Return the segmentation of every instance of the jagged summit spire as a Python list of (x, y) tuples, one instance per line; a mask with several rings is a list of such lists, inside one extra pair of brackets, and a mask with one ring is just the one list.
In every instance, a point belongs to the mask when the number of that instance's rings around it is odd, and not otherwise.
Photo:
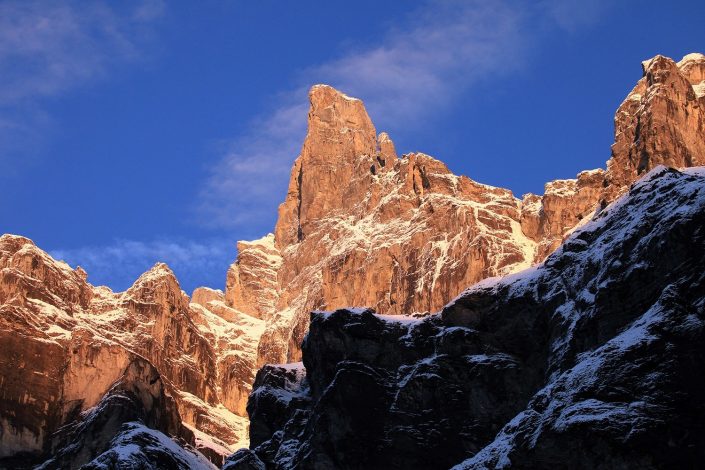
[(358, 98), (352, 97), (344, 93), (330, 85), (321, 83), (320, 84), (316, 84), (311, 87), (309, 91), (309, 95), (320, 93), (332, 93), (336, 95), (342, 96), (344, 99), (352, 101), (363, 101)]
[(351, 97), (328, 85), (313, 85), (309, 92), (310, 106), (308, 117), (308, 130), (300, 155), (293, 166), (286, 199), (279, 209), (279, 216), (275, 232), (276, 243), (279, 248), (300, 242), (308, 231), (308, 226), (331, 211), (356, 204), (364, 192), (349, 190), (357, 184), (361, 187), (367, 187), (365, 181), (377, 172), (378, 168), (390, 168), (394, 162), (385, 160), (397, 158), (394, 146), (389, 136), (383, 133), (378, 140), (376, 131), (362, 100)]
[(356, 98), (352, 98), (328, 85), (314, 85), (309, 92), (310, 108), (308, 116), (308, 132), (302, 151), (302, 158), (312, 159), (337, 157), (350, 158), (363, 154), (372, 155), (376, 150), (376, 131), (362, 101)]

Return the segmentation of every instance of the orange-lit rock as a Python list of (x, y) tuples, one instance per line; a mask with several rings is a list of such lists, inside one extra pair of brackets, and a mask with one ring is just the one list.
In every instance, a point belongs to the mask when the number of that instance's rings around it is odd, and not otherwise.
[(85, 272), (53, 259), (26, 238), (4, 234), (0, 239), (0, 385), (2, 390), (0, 458), (20, 451), (39, 452), (47, 450), (49, 436), (78, 413), (96, 405), (136, 357), (143, 357), (156, 367), (171, 391), (185, 424), (199, 434), (201, 445), (210, 445), (209, 438), (219, 436), (225, 454), (247, 443), (247, 423), (244, 408), (254, 374), (257, 329), (262, 321), (227, 307), (222, 293), (199, 291), (198, 300), (207, 305), (191, 304), (170, 269), (165, 264), (158, 264), (144, 274), (126, 292), (114, 293), (105, 287), (95, 287), (86, 282)]
[(541, 261), (557, 247), (574, 226), (595, 210), (605, 206), (627, 190), (631, 183), (657, 165), (664, 165), (678, 168), (705, 165), (705, 57), (701, 54), (688, 54), (678, 63), (662, 55), (643, 62), (643, 76), (615, 113), (615, 139), (606, 171), (596, 170), (579, 173), (577, 180), (561, 180), (548, 183), (538, 206), (535, 195), (528, 196), (531, 204), (525, 206), (522, 223), (525, 233), (540, 244), (536, 260)]
[(158, 371), (186, 426), (193, 431), (197, 444), (221, 455), (247, 444), (246, 404), (257, 369), (264, 364), (299, 360), (311, 310), (365, 305), (389, 314), (435, 312), (469, 285), (486, 278), (512, 273), (544, 260), (573, 229), (624, 192), (642, 174), (658, 164), (681, 167), (705, 164), (705, 55), (690, 54), (677, 63), (660, 55), (644, 63), (644, 74), (615, 115), (615, 140), (607, 168), (582, 172), (574, 179), (547, 182), (544, 195), (529, 194), (518, 200), (509, 190), (484, 185), (453, 173), (440, 161), (420, 152), (399, 156), (389, 135), (377, 133), (361, 101), (322, 84), (311, 88), (307, 136), (293, 169), (274, 233), (255, 241), (238, 243), (238, 260), (229, 268), (224, 292), (206, 288), (195, 289), (191, 300), (181, 289), (172, 271), (164, 264), (156, 264), (123, 293), (89, 285), (85, 271), (55, 260), (25, 238), (7, 234), (0, 239), (0, 458), (22, 451), (39, 452), (47, 449), (49, 436), (77, 413), (97, 404), (136, 356), (144, 358)]
[[(582, 172), (574, 179), (547, 182), (544, 195), (527, 195), (520, 201), (510, 191), (479, 184), (465, 177), (453, 175), (443, 163), (419, 152), (397, 158), (395, 147), (386, 132), (377, 137), (362, 102), (326, 86), (313, 86), (310, 95), (309, 130), (300, 155), (295, 161), (285, 201), (280, 207), (273, 249), (281, 259), (274, 284), (272, 270), (267, 270), (262, 283), (251, 283), (251, 298), (259, 298), (256, 291), (266, 284), (268, 313), (259, 306), (256, 315), (269, 320), (259, 345), (258, 364), (299, 360), (299, 344), (307, 329), (309, 310), (347, 306), (369, 306), (388, 313), (435, 311), (469, 284), (488, 277), (510, 273), (544, 260), (574, 228), (625, 191), (640, 175), (659, 164), (681, 167), (705, 164), (704, 97), (705, 56), (691, 53), (678, 63), (661, 56), (644, 63), (644, 76), (617, 111), (615, 118), (615, 142), (607, 168)], [(247, 311), (253, 304), (242, 282), (225, 294), (235, 308)], [(264, 273), (256, 256), (250, 262), (250, 249), (246, 246), (231, 271)]]

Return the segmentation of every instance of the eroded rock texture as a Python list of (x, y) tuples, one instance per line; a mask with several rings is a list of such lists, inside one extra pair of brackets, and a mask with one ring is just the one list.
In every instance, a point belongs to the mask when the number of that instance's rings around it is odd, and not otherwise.
[(558, 250), (539, 266), (505, 278), (484, 281), (466, 290), (439, 313), (423, 319), (401, 316), (380, 316), (365, 308), (312, 313), (310, 331), (303, 345), (303, 365), (267, 366), (260, 370), (250, 404), (252, 450), (246, 457), (269, 468), (399, 468), (407, 469), (486, 468), (695, 468), (705, 457), (705, 399), (703, 395), (705, 359), (705, 174), (701, 168), (682, 172), (658, 166), (629, 189), (628, 193), (574, 232)]
[[(309, 327), (309, 311), (365, 305), (390, 314), (425, 314), (438, 310), (467, 286), (488, 277), (507, 275), (542, 261), (575, 229), (624, 192), (634, 180), (658, 164), (682, 167), (705, 164), (704, 155), (705, 56), (691, 53), (678, 63), (660, 56), (644, 63), (644, 75), (619, 109), (615, 118), (615, 143), (606, 169), (581, 172), (576, 179), (549, 182), (542, 196), (529, 194), (518, 200), (509, 190), (491, 187), (451, 173), (443, 163), (421, 152), (399, 156), (389, 135), (376, 131), (361, 101), (322, 84), (311, 88), (308, 134), (293, 167), (286, 199), (281, 205), (274, 233), (255, 241), (238, 243), (238, 260), (228, 270), (225, 291), (199, 287), (190, 300), (166, 265), (159, 264), (140, 277), (128, 291), (118, 293), (88, 284), (86, 273), (51, 258), (26, 238), (10, 235), (0, 236), (0, 458), (43, 458), (52, 448), (51, 435), (100, 403), (137, 356), (155, 366), (185, 425), (194, 433), (196, 447), (217, 462), (247, 442), (247, 404), (257, 369), (266, 364), (301, 360), (301, 343)], [(237, 457), (258, 466), (251, 452)], [(374, 389), (380, 378), (372, 377), (365, 383)]]
[(167, 265), (159, 264), (143, 275), (124, 293), (115, 293), (104, 287), (95, 287), (86, 282), (86, 273), (55, 260), (24, 237), (3, 235), (0, 239), (0, 402), (0, 459), (20, 454), (40, 456), (51, 451), (50, 438), (57, 429), (99, 403), (137, 356), (152, 363), (165, 382), (183, 421), (196, 435), (198, 445), (213, 454), (227, 455), (247, 442), (247, 423), (245, 407), (254, 375), (257, 331), (263, 330), (263, 321), (227, 307), (222, 293), (202, 289), (194, 296), (201, 304), (191, 303)]
[[(51, 448), (52, 457), (37, 468), (44, 470), (61, 469), (130, 467), (135, 468), (212, 468), (209, 462), (199, 454), (185, 450), (192, 447), (195, 442), (193, 433), (183, 425), (172, 396), (168, 394), (157, 370), (146, 360), (136, 357), (128, 366), (121, 378), (115, 383), (97, 405), (82, 413), (78, 419), (59, 429), (52, 437)], [(171, 440), (168, 435), (177, 439), (180, 446)]]
[(292, 171), (287, 196), (280, 208), (274, 236), (240, 246), (240, 256), (229, 272), (226, 297), (233, 307), (266, 319), (266, 328), (258, 346), (257, 365), (300, 361), (300, 345), (309, 325), (308, 311), (365, 305), (390, 314), (434, 312), (469, 285), (485, 278), (513, 273), (546, 259), (572, 230), (627, 190), (630, 184), (656, 165), (687, 167), (705, 164), (705, 56), (691, 53), (678, 63), (661, 55), (643, 63), (644, 74), (615, 115), (615, 141), (607, 168), (581, 172), (576, 179), (547, 182), (544, 195), (526, 194), (520, 201), (508, 190), (491, 187), (451, 173), (441, 161), (417, 152), (399, 158), (390, 137), (382, 132), (378, 137), (362, 103), (322, 84), (311, 88), (308, 134)]

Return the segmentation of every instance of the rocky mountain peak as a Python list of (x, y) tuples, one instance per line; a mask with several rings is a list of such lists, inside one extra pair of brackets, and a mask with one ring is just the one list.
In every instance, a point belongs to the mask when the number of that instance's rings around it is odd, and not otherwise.
[(701, 54), (688, 54), (678, 63), (667, 57), (659, 55), (642, 63), (643, 76), (618, 109), (615, 118), (615, 142), (612, 147), (612, 156), (608, 162), (605, 188), (602, 192), (602, 199), (608, 201), (625, 192), (636, 178), (658, 165), (680, 168), (705, 164), (705, 85), (702, 81), (705, 68), (705, 57)]
[(702, 82), (705, 81), (705, 55), (698, 53), (691, 53), (684, 56), (677, 64), (679, 71), (690, 81), (691, 85), (702, 85)]
[[(395, 155), (393, 144), (386, 133), (382, 138), (384, 143), (378, 143), (376, 131), (362, 101), (351, 97), (327, 85), (314, 85), (309, 93), (310, 105), (308, 116), (308, 130), (300, 155), (295, 162), (292, 170), (286, 199), (279, 209), (279, 217), (275, 231), (276, 246), (280, 249), (298, 243), (310, 232), (310, 227), (329, 213), (349, 208), (359, 203), (364, 195), (373, 175), (381, 168), (386, 168), (386, 163), (378, 150), (383, 147), (386, 154)], [(350, 190), (357, 185), (359, 190)]]
[[(452, 173), (443, 162), (421, 152), (398, 156), (392, 139), (384, 131), (378, 135), (362, 102), (323, 84), (311, 88), (307, 137), (293, 167), (274, 233), (250, 242), (238, 242), (238, 259), (228, 270), (225, 291), (197, 288), (190, 303), (169, 266), (159, 262), (123, 293), (89, 285), (85, 271), (56, 260), (22, 236), (0, 236), (0, 382), (4, 400), (0, 415), (0, 442), (0, 459), (22, 450), (42, 455), (54, 431), (99, 402), (135, 358), (148, 360), (170, 388), (182, 420), (195, 434), (197, 446), (215, 460), (247, 442), (246, 405), (256, 369), (266, 364), (300, 361), (301, 345), (311, 323), (310, 311), (365, 305), (390, 315), (382, 322), (370, 314), (352, 314), (350, 325), (367, 339), (370, 331), (382, 330), (392, 349), (407, 336), (408, 320), (398, 314), (424, 316), (439, 310), (468, 286), (488, 278), (515, 273), (545, 260), (562, 242), (604, 212), (642, 176), (655, 166), (687, 167), (705, 164), (704, 113), (705, 108), (704, 55), (691, 53), (677, 63), (661, 55), (643, 63), (643, 75), (615, 114), (615, 141), (607, 168), (580, 172), (576, 178), (547, 182), (544, 194), (515, 198), (510, 190), (485, 185)], [(473, 347), (475, 332), (449, 329), (438, 338), (438, 348)], [(551, 259), (566, 260), (591, 243), (584, 230)], [(487, 297), (471, 295), (463, 303), (473, 312), (485, 309)], [(480, 352), (471, 348), (471, 368), (486, 361)], [(528, 335), (525, 329), (515, 338), (541, 340), (544, 329)], [(523, 319), (529, 297), (520, 297), (514, 303)], [(702, 176), (686, 173), (678, 179), (702, 185)], [(324, 351), (314, 356), (336, 368), (333, 356)], [(277, 374), (300, 376), (285, 364)], [(380, 349), (381, 360), (395, 360), (396, 355)], [(329, 325), (337, 318), (320, 315), (320, 320)], [(546, 286), (562, 285), (557, 274)], [(510, 394), (501, 403), (517, 406)], [(594, 292), (574, 302), (579, 308)], [(502, 357), (496, 357), (499, 369), (508, 364)], [(408, 406), (422, 402), (409, 395)], [(369, 357), (370, 343), (360, 350)]]
[(276, 306), (277, 300), (277, 275), (282, 263), (282, 258), (275, 244), (275, 236), (271, 233), (260, 239), (248, 242), (244, 241), (238, 242), (238, 261), (231, 266), (227, 273), (225, 299), (230, 306), (236, 306), (242, 312), (257, 318), (266, 318)]
[(375, 153), (376, 147), (376, 131), (362, 101), (348, 96), (341, 92), (327, 85), (314, 85), (309, 92), (310, 108), (308, 119), (308, 132), (302, 151), (304, 158), (310, 159), (355, 158), (360, 155), (371, 155)]
[(0, 249), (5, 252), (15, 252), (19, 250), (22, 246), (27, 245), (34, 245), (33, 241), (26, 237), (18, 235), (6, 233), (0, 236)]
[(385, 132), (381, 132), (378, 136), (377, 140), (378, 142), (380, 156), (384, 159), (390, 159), (390, 164), (393, 165), (395, 160), (398, 158), (394, 144), (389, 135)]
[[(148, 312), (155, 312), (168, 308), (172, 310), (187, 311), (188, 309), (189, 298), (181, 289), (177, 279), (172, 270), (164, 263), (158, 262), (149, 270), (142, 274), (128, 290), (123, 295), (125, 303), (136, 303), (137, 311), (145, 313)], [(156, 307), (151, 309), (149, 305)]]
[(193, 292), (191, 298), (191, 303), (200, 305), (204, 307), (208, 307), (208, 304), (214, 301), (221, 302), (225, 301), (224, 294), (220, 289), (214, 289), (207, 287), (197, 287)]
[(35, 298), (45, 302), (60, 304), (67, 311), (72, 313), (82, 308), (86, 308), (91, 300), (92, 293), (86, 281), (85, 272), (79, 268), (75, 270), (65, 263), (54, 259), (35, 245), (33, 241), (25, 237), (9, 234), (5, 234), (0, 237), (0, 266), (4, 283), (4, 288), (0, 290), (0, 302), (5, 302), (15, 297), (14, 302), (21, 303), (28, 298)]
[(133, 284), (128, 291), (135, 291), (162, 286), (169, 288), (176, 288), (180, 291), (178, 280), (173, 272), (166, 263), (158, 262), (148, 270), (139, 276), (137, 280)]

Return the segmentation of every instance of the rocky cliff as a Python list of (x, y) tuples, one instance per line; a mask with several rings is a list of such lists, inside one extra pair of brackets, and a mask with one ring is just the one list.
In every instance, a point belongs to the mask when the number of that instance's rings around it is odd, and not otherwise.
[(95, 406), (103, 399), (137, 359), (147, 361), (165, 384), (165, 393), (174, 399), (181, 420), (196, 436), (196, 444), (209, 453), (227, 454), (247, 443), (247, 421), (243, 416), (255, 364), (256, 338), (263, 328), (262, 321), (227, 307), (222, 293), (199, 288), (191, 304), (167, 265), (158, 264), (142, 276), (125, 292), (115, 293), (104, 287), (95, 287), (86, 282), (86, 273), (55, 260), (24, 237), (4, 235), (0, 238), (0, 411), (0, 458), (21, 454), (40, 456), (53, 451), (52, 437), (59, 428)]
[[(364, 305), (386, 313), (423, 315), (437, 311), (466, 287), (489, 277), (507, 275), (535, 265), (556, 249), (571, 232), (625, 192), (632, 182), (659, 163), (682, 168), (704, 164), (705, 55), (690, 54), (678, 63), (660, 56), (643, 63), (643, 75), (615, 116), (615, 143), (606, 169), (581, 172), (576, 179), (549, 182), (543, 195), (527, 195), (518, 200), (509, 190), (488, 186), (451, 173), (443, 163), (421, 152), (399, 156), (389, 135), (376, 131), (361, 101), (322, 84), (311, 88), (307, 137), (292, 170), (287, 196), (281, 206), (274, 233), (255, 241), (238, 243), (238, 259), (228, 270), (225, 292), (199, 287), (189, 299), (168, 267), (160, 263), (139, 278), (130, 289), (121, 293), (89, 284), (84, 271), (51, 258), (26, 238), (10, 235), (0, 236), (0, 459), (42, 459), (59, 451), (55, 433), (104, 401), (131, 364), (139, 358), (153, 366), (197, 447), (214, 461), (248, 443), (247, 401), (259, 366), (301, 360), (301, 343), (309, 327), (310, 311)], [(164, 434), (179, 439), (172, 428)]]
[[(165, 390), (165, 386), (156, 368), (143, 358), (136, 358), (129, 365), (123, 374), (97, 405), (84, 412), (74, 421), (59, 429), (52, 438), (52, 457), (38, 466), (40, 470), (65, 469), (136, 468), (145, 469), (170, 468), (183, 470), (214, 467), (201, 455), (192, 451), (194, 442), (194, 435), (182, 422), (173, 399)], [(167, 436), (172, 436), (178, 440), (179, 446)]]
[(624, 192), (640, 176), (658, 164), (680, 168), (705, 164), (705, 55), (691, 53), (677, 63), (661, 55), (643, 63), (643, 76), (615, 113), (615, 140), (607, 168), (581, 172), (576, 179), (548, 182), (543, 196), (529, 194), (519, 199), (506, 189), (491, 187), (451, 173), (442, 162), (417, 152), (399, 157), (388, 134), (377, 135), (362, 102), (321, 84), (311, 89), (308, 131), (300, 156), (295, 160), (285, 201), (281, 204), (274, 236), (240, 247), (240, 254), (229, 275), (226, 296), (232, 307), (268, 320), (258, 347), (257, 365), (301, 360), (300, 346), (308, 327), (308, 311), (365, 305), (390, 314), (434, 312), (469, 285), (486, 278), (516, 272), (545, 259), (571, 231)]
[(303, 344), (303, 364), (267, 365), (259, 371), (249, 405), (252, 449), (234, 455), (229, 468), (365, 469), (370, 468), (439, 469), (556, 468), (592, 469), (597, 468), (634, 469), (696, 468), (705, 457), (705, 401), (702, 394), (705, 351), (705, 172), (702, 168), (680, 172), (660, 166), (639, 180), (627, 193), (574, 232), (542, 265), (514, 275), (483, 281), (465, 291), (438, 313), (424, 319), (402, 316), (376, 315), (371, 309), (346, 309), (312, 313), (310, 331)]

